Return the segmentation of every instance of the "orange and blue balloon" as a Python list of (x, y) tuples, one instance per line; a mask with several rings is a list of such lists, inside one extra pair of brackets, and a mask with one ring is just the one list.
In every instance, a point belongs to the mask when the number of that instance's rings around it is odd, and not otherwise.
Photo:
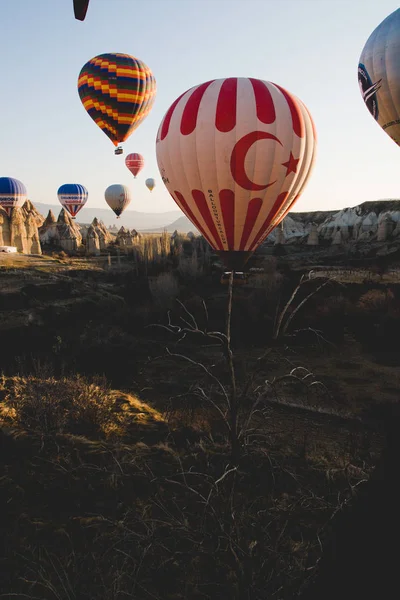
[(144, 62), (128, 54), (114, 53), (108, 53), (96, 56), (87, 62), (81, 70), (78, 80), (78, 92), (82, 103), (85, 109), (96, 124), (110, 139), (115, 146), (125, 141), (147, 116), (152, 108), (156, 94), (156, 81), (150, 69)]

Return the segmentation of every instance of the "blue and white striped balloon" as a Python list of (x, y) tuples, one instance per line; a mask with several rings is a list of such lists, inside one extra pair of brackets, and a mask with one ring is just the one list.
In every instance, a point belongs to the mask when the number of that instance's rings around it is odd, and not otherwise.
[(73, 183), (74, 184), (64, 184), (59, 188), (57, 193), (59, 201), (63, 208), (67, 210), (74, 219), (77, 213), (81, 210), (87, 201), (88, 197), (88, 192), (86, 188), (82, 185)]
[(16, 179), (8, 177), (0, 177), (0, 206), (7, 214), (10, 218), (12, 209), (18, 207), (22, 207), (27, 198), (27, 191), (23, 183)]

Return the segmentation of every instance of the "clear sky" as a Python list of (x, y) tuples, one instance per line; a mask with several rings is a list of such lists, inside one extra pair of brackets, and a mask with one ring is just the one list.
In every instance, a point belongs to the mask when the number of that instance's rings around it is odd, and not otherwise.
[[(310, 181), (294, 210), (333, 210), (371, 200), (400, 197), (400, 148), (381, 130), (364, 105), (358, 88), (357, 73), (358, 60), (365, 42), (375, 27), (399, 5), (395, 0), (91, 0), (85, 22), (75, 20), (71, 0), (0, 0), (1, 52), (0, 131), (0, 175), (18, 178), (26, 185), (31, 201), (51, 204), (57, 202), (57, 189), (62, 183), (77, 182), (88, 187), (90, 206), (106, 207), (103, 190), (112, 183), (124, 183), (132, 189), (132, 209), (148, 212), (163, 212), (177, 208), (160, 179), (155, 154), (155, 138), (159, 124), (170, 104), (183, 92), (192, 86), (214, 78), (236, 76), (250, 76), (278, 83), (300, 98), (308, 107), (315, 121), (319, 139), (316, 165)], [(123, 156), (115, 156), (112, 143), (90, 118), (81, 104), (77, 90), (77, 78), (82, 66), (95, 55), (108, 52), (120, 52), (134, 55), (144, 61), (152, 70), (157, 82), (158, 93), (152, 112), (127, 141)], [(127, 169), (123, 160), (130, 151), (144, 154), (146, 166), (136, 181)], [(144, 184), (146, 177), (156, 177), (158, 187), (150, 194)]]

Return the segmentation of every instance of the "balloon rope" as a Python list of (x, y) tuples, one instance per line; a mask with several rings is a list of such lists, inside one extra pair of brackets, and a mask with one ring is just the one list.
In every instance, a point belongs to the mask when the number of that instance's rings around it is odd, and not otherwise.
[(232, 460), (235, 464), (238, 462), (240, 455), (240, 446), (238, 436), (238, 411), (237, 398), (236, 381), (231, 343), (231, 319), (232, 307), (233, 289), (234, 271), (232, 270), (229, 277), (228, 292), (228, 302), (226, 328), (226, 354), (230, 377), (231, 389), (229, 411), (230, 415), (230, 435)]

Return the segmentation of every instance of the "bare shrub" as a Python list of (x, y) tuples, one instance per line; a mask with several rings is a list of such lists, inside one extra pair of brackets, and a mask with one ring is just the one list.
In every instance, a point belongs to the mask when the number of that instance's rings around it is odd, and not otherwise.
[(347, 313), (350, 309), (351, 305), (349, 300), (342, 294), (338, 294), (338, 295), (325, 298), (317, 304), (317, 313), (319, 316), (330, 317), (338, 317), (342, 315)]
[(195, 280), (203, 274), (203, 267), (199, 265), (198, 257), (196, 249), (192, 253), (191, 257), (186, 257), (181, 253), (179, 257), (178, 267), (178, 271), (182, 277), (186, 280)]
[(357, 308), (363, 312), (370, 313), (387, 313), (393, 305), (394, 297), (393, 292), (390, 290), (373, 289), (368, 291), (360, 297), (357, 304)]
[(111, 419), (114, 406), (114, 401), (104, 380), (100, 379), (89, 381), (79, 376), (74, 379), (63, 378), (58, 380), (53, 377), (43, 379), (34, 377), (21, 377), (3, 378), (1, 387), (4, 398), (2, 406), (2, 414), (16, 422), (26, 430), (36, 430), (44, 434), (57, 433), (66, 430), (76, 433), (90, 433), (102, 431)]
[(173, 274), (166, 272), (167, 273), (162, 273), (156, 277), (149, 279), (149, 287), (154, 302), (161, 310), (166, 310), (172, 306), (179, 293), (179, 286)]

